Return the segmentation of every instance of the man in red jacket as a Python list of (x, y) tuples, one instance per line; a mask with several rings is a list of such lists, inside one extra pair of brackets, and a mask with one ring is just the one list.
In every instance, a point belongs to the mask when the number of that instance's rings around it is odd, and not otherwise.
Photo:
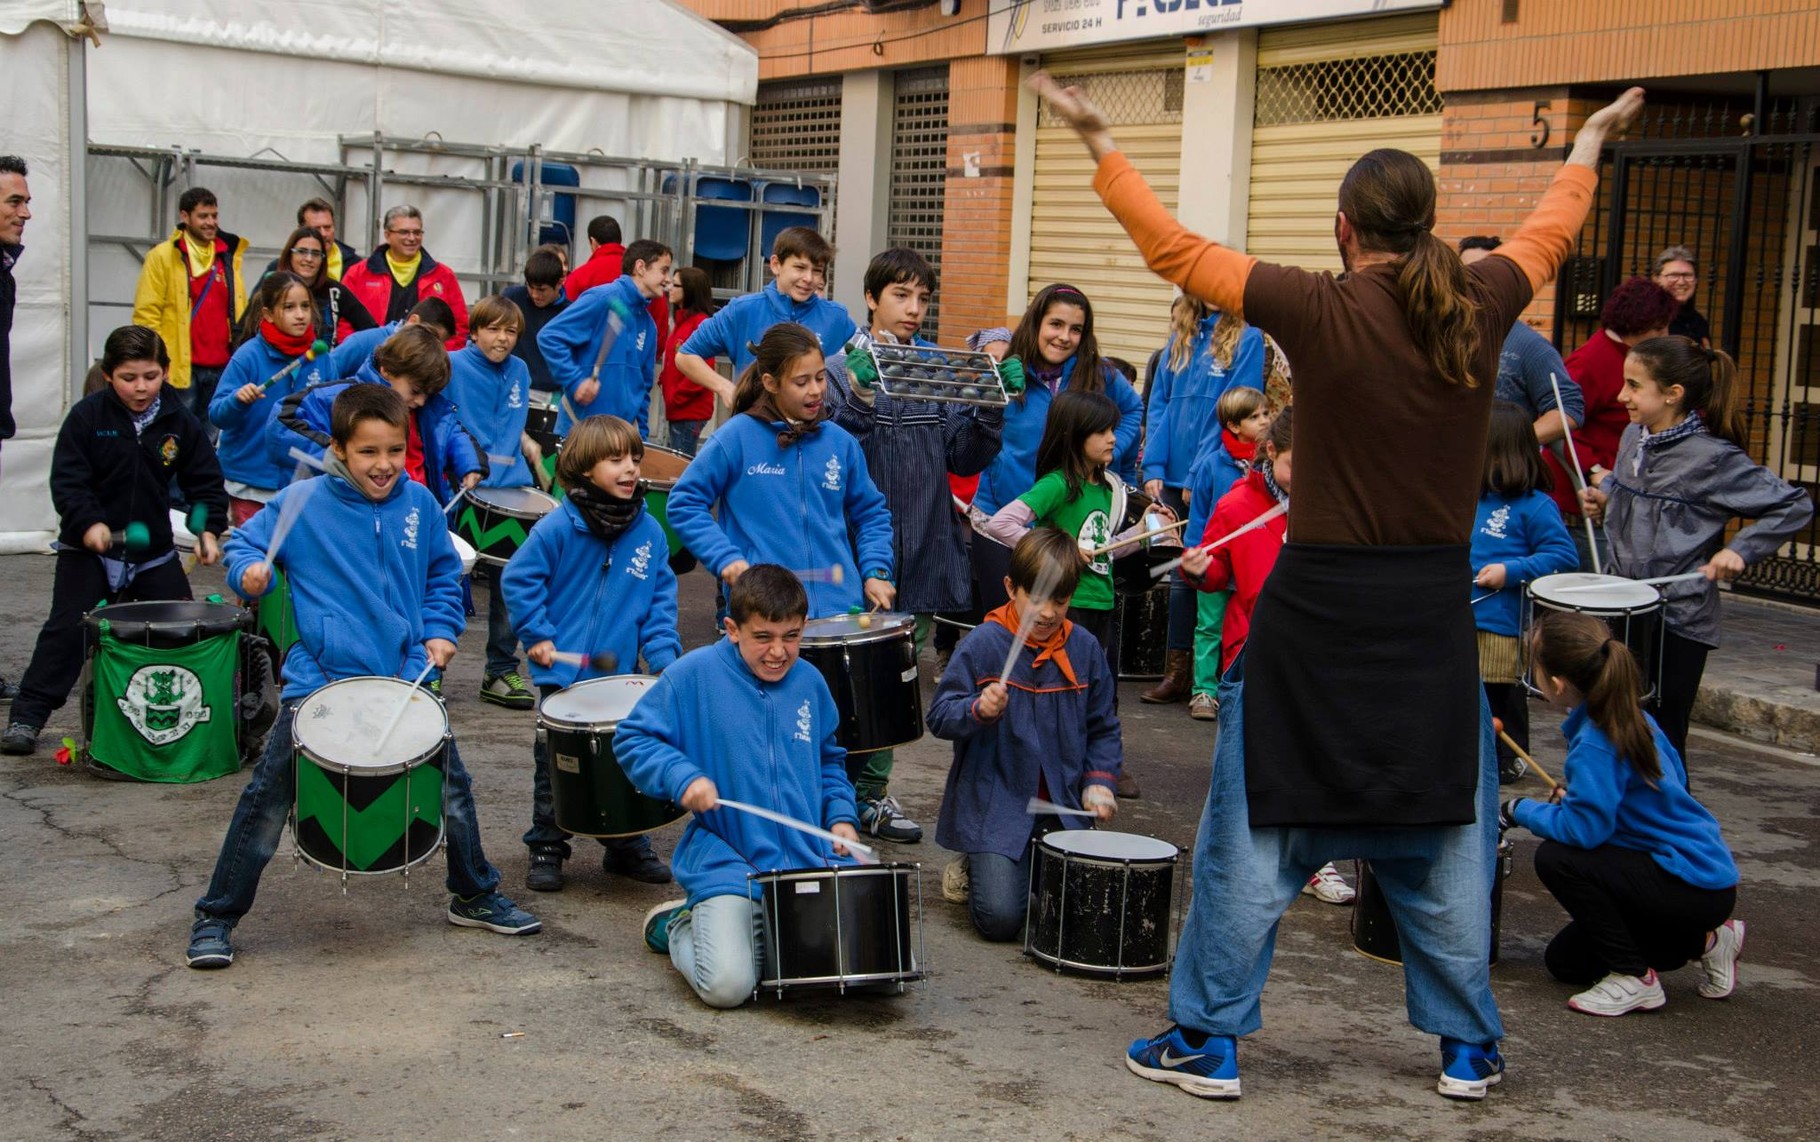
[[(613, 282), (622, 275), (625, 247), (622, 243), (622, 229), (617, 219), (608, 215), (598, 215), (589, 221), (587, 231), (590, 253), (589, 259), (569, 273), (562, 286), (568, 299), (573, 302), (587, 289)], [(661, 346), (669, 337), (669, 308), (667, 296), (660, 293), (647, 307), (657, 327), (657, 343)]]
[(467, 343), (468, 315), (462, 290), (452, 269), (436, 260), (423, 249), (425, 231), (422, 217), (416, 206), (402, 205), (389, 208), (383, 219), (385, 240), (368, 258), (346, 269), (342, 282), (382, 324), (403, 320), (418, 302), (436, 296), (451, 306), (457, 330), (445, 345), (454, 352)]

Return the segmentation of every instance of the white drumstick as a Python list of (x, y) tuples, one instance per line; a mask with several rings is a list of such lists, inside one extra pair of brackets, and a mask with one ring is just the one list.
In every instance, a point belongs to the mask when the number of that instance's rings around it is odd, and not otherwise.
[(1098, 815), (1092, 811), (1072, 809), (1032, 795), (1027, 804), (1027, 812), (1032, 815), (1042, 815), (1046, 814), (1094, 818)]
[(326, 471), (326, 463), (318, 456), (313, 456), (296, 447), (292, 447), (289, 451), (290, 457), (298, 462), (300, 473), (303, 467), (310, 467), (320, 471)]
[(445, 507), (444, 512), (445, 516), (452, 516), (455, 508), (463, 502), (466, 497), (467, 489), (460, 489)]
[(1162, 578), (1180, 566), (1187, 553), (1193, 551), (1211, 551), (1245, 534), (1263, 526), (1272, 520), (1286, 514), (1289, 506), (1285, 503), (1279, 503), (1249, 522), (1216, 540), (1199, 546), (1186, 549), (1184, 555), (1153, 568), (1150, 573), (1152, 578)]
[(394, 713), (374, 746), (374, 754), (379, 754), (383, 749), (390, 736), (402, 719), (410, 703), (419, 697), (419, 687), (435, 665), (433, 659), (428, 659), (424, 668), (411, 685), (411, 689), (399, 703)]
[(1482, 595), (1476, 596), (1470, 600), (1470, 605), (1475, 605), (1480, 602), (1490, 598), (1501, 591), (1501, 587)]
[(1020, 622), (999, 676), (1000, 682), (1008, 686), (1008, 681), (1019, 654), (1034, 624), (1040, 605), (1049, 599), (1061, 577), (1063, 567), (1052, 561), (1046, 564), (1027, 597), (1030, 604), (1020, 618)]
[[(1644, 586), (1660, 586), (1673, 583), (1705, 578), (1704, 571), (1694, 571), (1673, 575), (1637, 580), (1622, 580), (1627, 583)], [(1576, 593), (1607, 589), (1617, 584), (1607, 583), (1573, 585), (1556, 588), (1556, 593)]]
[(315, 481), (303, 481), (299, 484), (293, 483), (294, 490), (281, 509), (273, 529), (272, 538), (267, 550), (264, 561), (268, 568), (275, 568), (277, 555), (306, 503), (316, 488)]
[[(1567, 422), (1557, 375), (1551, 370), (1550, 377), (1557, 411), (1561, 413), (1563, 425), (1563, 435), (1569, 455), (1571, 475), (1577, 491), (1585, 492), (1586, 485), (1579, 463), (1571, 429)], [(1598, 551), (1594, 524), (1582, 506), (1582, 517), (1589, 541), (1589, 551), (1595, 573), (1603, 573)]]
[(837, 844), (876, 863), (876, 854), (873, 848), (857, 841), (844, 838), (832, 832), (762, 807), (722, 798), (717, 800), (716, 807), (735, 809)]
[(1189, 520), (1185, 519), (1146, 530), (1124, 539), (1115, 541), (1099, 548), (1083, 549), (1086, 558), (1093, 559), (1119, 548), (1135, 545), (1160, 537), (1187, 526)]

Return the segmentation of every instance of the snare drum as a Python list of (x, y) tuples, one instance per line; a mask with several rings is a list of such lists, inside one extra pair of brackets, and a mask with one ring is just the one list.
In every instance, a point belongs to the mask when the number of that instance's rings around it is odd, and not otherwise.
[(617, 727), (657, 679), (649, 676), (629, 675), (588, 679), (544, 697), (538, 711), (538, 733), (545, 738), (550, 771), (553, 815), (557, 827), (572, 834), (600, 837), (628, 836), (650, 832), (682, 818), (687, 813), (674, 803), (645, 796), (633, 787), (616, 760), (612, 742)]
[(1174, 872), (1180, 856), (1176, 846), (1154, 838), (1110, 831), (1061, 829), (1036, 839), (1031, 877), (1031, 910), (1026, 926), (1025, 953), (1062, 969), (1117, 978), (1141, 978), (1166, 973), (1171, 963), (1171, 931), (1174, 906)]
[[(1116, 592), (1124, 594), (1147, 594), (1159, 581), (1151, 577), (1151, 569), (1182, 555), (1183, 548), (1179, 529), (1119, 547), (1113, 553), (1112, 575)], [(1115, 534), (1141, 525), (1148, 531), (1162, 527), (1167, 521), (1154, 510), (1159, 502), (1139, 491), (1129, 488), (1126, 493), (1126, 510), (1123, 519), (1115, 523)]]
[(463, 575), (471, 575), (477, 560), (477, 553), (470, 543), (451, 531), (450, 539), (461, 563)]
[[(1570, 572), (1541, 577), (1527, 584), (1523, 604), (1524, 645), (1537, 610), (1590, 614), (1603, 619), (1615, 638), (1624, 643), (1635, 657), (1643, 680), (1645, 702), (1659, 691), (1661, 658), (1664, 630), (1664, 605), (1660, 589), (1617, 576)], [(1532, 668), (1526, 664), (1522, 681), (1530, 692), (1541, 695), (1534, 683)]]
[(546, 457), (554, 456), (563, 439), (556, 431), (560, 411), (555, 407), (532, 404), (527, 411), (525, 433), (535, 442)]
[(468, 502), (458, 511), (454, 530), (476, 550), (478, 561), (501, 568), (527, 539), (529, 532), (541, 518), (557, 507), (557, 500), (535, 488), (526, 487), (506, 488), (475, 487), (463, 493)]
[(897, 986), (923, 978), (920, 866), (911, 862), (755, 873), (748, 876), (748, 889), (763, 915), (763, 942), (758, 988), (779, 994), (797, 989)]
[[(645, 502), (647, 509), (662, 526), (669, 548), (673, 571), (681, 574), (693, 569), (695, 562), (667, 520), (668, 496), (691, 462), (691, 457), (671, 449), (647, 443), (640, 465), (641, 483), (645, 490)], [(679, 567), (679, 558), (687, 562)]]
[(842, 615), (807, 621), (801, 640), (801, 656), (823, 675), (841, 712), (836, 741), (851, 753), (864, 753), (908, 744), (923, 736), (919, 673), (914, 643), (914, 616), (882, 612), (870, 614), (862, 628), (860, 615)]
[(253, 620), (245, 609), (216, 601), (173, 600), (122, 603), (97, 607), (82, 619), (89, 653), (82, 722), (90, 767), (100, 776), (166, 783), (189, 783), (211, 780), (238, 771), (241, 759), (240, 695), (242, 683), (242, 636)]
[(1122, 681), (1162, 679), (1166, 669), (1170, 584), (1166, 576), (1144, 592), (1117, 595), (1119, 631), (1117, 677)]
[[(1368, 958), (1391, 964), (1402, 964), (1399, 936), (1395, 921), (1382, 890), (1378, 887), (1369, 861), (1357, 861), (1357, 891), (1351, 919), (1351, 930), (1354, 949)], [(1514, 842), (1501, 839), (1497, 852), (1496, 873), (1491, 898), (1490, 964), (1498, 963), (1501, 938), (1501, 909), (1504, 884), (1511, 870)]]
[[(366, 676), (338, 680), (313, 691), (297, 708), (293, 726), (295, 785), (292, 831), (297, 855), (321, 868), (340, 872), (343, 876), (406, 871), (434, 855), (443, 842), (444, 776), (450, 733), (445, 709), (429, 692), (397, 678)], [(408, 696), (404, 713), (385, 741), (379, 739)]]

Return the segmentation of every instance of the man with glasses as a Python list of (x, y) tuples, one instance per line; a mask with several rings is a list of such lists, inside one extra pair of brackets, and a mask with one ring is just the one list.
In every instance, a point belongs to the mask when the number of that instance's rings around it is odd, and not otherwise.
[(451, 351), (459, 350), (467, 341), (468, 319), (467, 306), (454, 272), (424, 250), (424, 226), (421, 214), (415, 206), (403, 205), (390, 208), (384, 216), (384, 241), (368, 258), (348, 268), (342, 283), (357, 296), (376, 320), (387, 323), (403, 320), (419, 301), (437, 297), (449, 305), (457, 327), (447, 344)]
[(1654, 280), (1674, 297), (1681, 307), (1669, 326), (1669, 334), (1688, 337), (1704, 348), (1711, 348), (1711, 332), (1708, 320), (1697, 308), (1694, 300), (1698, 285), (1697, 258), (1687, 246), (1675, 245), (1664, 249), (1655, 260)]
[[(327, 250), (328, 263), (325, 271), (329, 279), (340, 282), (347, 268), (358, 262), (357, 250), (337, 238), (337, 218), (334, 205), (324, 198), (316, 197), (307, 201), (298, 208), (296, 215), (296, 226), (312, 228), (320, 235)], [(280, 269), (280, 259), (274, 259), (264, 270), (268, 274)]]

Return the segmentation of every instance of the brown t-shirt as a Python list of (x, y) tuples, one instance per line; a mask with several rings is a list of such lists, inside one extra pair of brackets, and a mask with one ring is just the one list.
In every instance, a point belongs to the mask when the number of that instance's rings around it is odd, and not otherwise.
[(1482, 481), (1487, 430), (1503, 336), (1532, 296), (1529, 281), (1516, 263), (1493, 255), (1467, 269), (1468, 287), (1479, 308), (1479, 352), (1473, 370), (1477, 385), (1450, 384), (1441, 378), (1411, 338), (1396, 286), (1395, 267), (1370, 266), (1345, 278), (1261, 262), (1254, 266), (1244, 286), (1244, 317), (1279, 341), (1293, 367), (1296, 405), (1290, 541), (1306, 544), (1412, 546), (1468, 543)]

